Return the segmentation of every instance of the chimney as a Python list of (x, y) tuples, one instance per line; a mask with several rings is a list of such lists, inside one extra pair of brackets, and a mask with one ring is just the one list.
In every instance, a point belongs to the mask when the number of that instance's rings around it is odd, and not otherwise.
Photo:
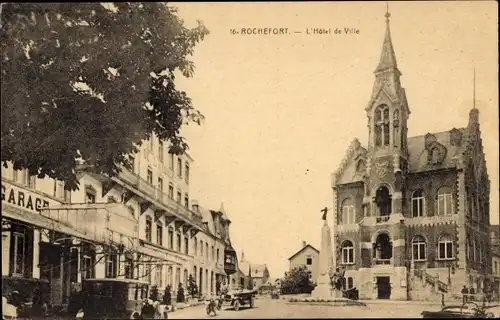
[(197, 200), (192, 200), (191, 203), (192, 203), (192, 207), (193, 211), (198, 212), (199, 212), (199, 205)]
[(303, 248), (304, 247), (307, 245), (306, 241), (302, 241)]

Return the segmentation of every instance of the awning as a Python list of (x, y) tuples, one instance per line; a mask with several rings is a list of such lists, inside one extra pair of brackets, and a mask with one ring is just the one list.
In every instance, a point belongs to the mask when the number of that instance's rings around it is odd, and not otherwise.
[(86, 235), (82, 233), (55, 220), (49, 218), (23, 209), (9, 204), (2, 201), (2, 218), (6, 218), (10, 220), (20, 221), (28, 226), (32, 226), (49, 230), (53, 230), (67, 235), (82, 239), (93, 242), (96, 242), (90, 235)]

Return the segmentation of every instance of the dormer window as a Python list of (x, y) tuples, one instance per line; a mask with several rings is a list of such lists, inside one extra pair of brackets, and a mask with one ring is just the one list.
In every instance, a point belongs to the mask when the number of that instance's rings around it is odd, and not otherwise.
[(90, 185), (86, 185), (85, 188), (85, 202), (88, 203), (95, 203), (96, 201), (96, 191), (94, 187)]

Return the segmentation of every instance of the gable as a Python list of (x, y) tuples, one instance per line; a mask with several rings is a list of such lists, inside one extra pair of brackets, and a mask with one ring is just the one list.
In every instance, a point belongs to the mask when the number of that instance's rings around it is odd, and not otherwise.
[(361, 146), (360, 142), (355, 138), (351, 143), (348, 149), (344, 158), (339, 166), (337, 170), (333, 175), (333, 183), (336, 184), (345, 184), (343, 183), (362, 181), (365, 173), (366, 175), (366, 158), (367, 150)]
[(306, 246), (302, 248), (297, 252), (291, 256), (288, 260), (290, 261), (295, 259), (299, 257), (302, 257), (306, 255), (319, 255), (319, 251), (311, 245), (307, 244)]

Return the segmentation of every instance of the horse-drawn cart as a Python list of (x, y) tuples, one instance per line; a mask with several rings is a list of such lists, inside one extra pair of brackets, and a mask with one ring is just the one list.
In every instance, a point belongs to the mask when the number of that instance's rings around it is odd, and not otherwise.
[(236, 311), (240, 310), (240, 306), (249, 305), (250, 309), (254, 307), (254, 302), (257, 291), (255, 290), (240, 290), (234, 291), (229, 292), (224, 295), (223, 300), (224, 305), (228, 305), (234, 308), (235, 312)]

